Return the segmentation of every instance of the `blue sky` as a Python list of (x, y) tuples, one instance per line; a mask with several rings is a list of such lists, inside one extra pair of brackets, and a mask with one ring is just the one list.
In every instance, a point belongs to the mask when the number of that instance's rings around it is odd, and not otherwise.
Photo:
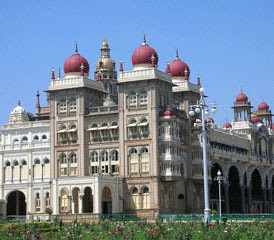
[[(87, 58), (91, 68), (90, 73), (91, 77), (100, 54), (99, 49), (104, 35), (108, 40), (111, 50), (111, 56), (118, 62), (122, 58), (124, 62), (124, 69), (132, 69), (131, 60), (131, 53), (142, 43), (142, 36), (145, 31), (147, 38), (147, 43), (155, 49), (159, 56), (159, 69), (164, 71), (167, 61), (173, 60), (175, 56), (175, 48), (179, 49), (180, 58), (189, 65), (191, 72), (191, 81), (196, 83), (196, 74), (201, 74), (201, 82), (205, 89), (210, 101), (214, 100), (218, 105), (218, 111), (214, 117), (216, 124), (222, 125), (227, 117), (230, 122), (233, 118), (231, 106), (241, 88), (248, 96), (252, 104), (256, 108), (263, 98), (273, 109), (274, 100), (274, 1), (270, 0), (244, 0), (240, 1), (234, 0), (192, 0), (186, 1), (182, 0), (156, 1), (143, 0), (129, 1), (88, 1), (84, 0), (78, 1), (48, 1), (17, 1), (1, 1), (0, 16), (0, 63), (1, 77), (0, 100), (0, 124), (7, 123), (10, 111), (15, 107), (20, 99), (24, 108), (28, 111), (35, 112), (35, 96), (37, 89), (41, 92), (47, 89), (51, 74), (51, 67), (61, 68), (63, 73), (63, 64), (66, 58), (73, 54), (75, 41), (77, 40), (80, 54)], [(42, 106), (46, 104), (46, 93), (41, 93)]]

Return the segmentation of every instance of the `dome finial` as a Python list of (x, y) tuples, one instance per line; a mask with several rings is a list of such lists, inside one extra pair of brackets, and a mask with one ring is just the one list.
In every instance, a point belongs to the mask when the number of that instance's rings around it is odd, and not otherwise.
[(59, 66), (58, 77), (58, 79), (61, 79), (61, 71)]
[(178, 47), (177, 49), (176, 47), (176, 59), (179, 59)]
[(22, 101), (18, 100), (18, 106), (21, 106), (21, 102)]
[(143, 41), (142, 45), (147, 45), (146, 42), (146, 36), (144, 32)]
[(198, 73), (197, 78), (197, 85), (200, 86), (201, 85), (200, 82), (200, 75)]
[(51, 72), (52, 72), (52, 76), (51, 79), (54, 80), (55, 78), (55, 70), (53, 66)]
[(76, 41), (75, 43), (75, 54), (79, 54), (78, 50), (78, 46)]

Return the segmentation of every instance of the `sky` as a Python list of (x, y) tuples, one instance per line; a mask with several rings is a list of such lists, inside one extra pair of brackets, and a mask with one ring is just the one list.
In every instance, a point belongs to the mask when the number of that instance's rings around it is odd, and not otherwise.
[(232, 122), (233, 114), (231, 107), (241, 89), (248, 97), (255, 109), (263, 99), (270, 107), (274, 109), (274, 1), (270, 0), (229, 0), (171, 0), (167, 1), (159, 0), (118, 0), (114, 1), (106, 0), (83, 0), (79, 1), (67, 0), (35, 0), (22, 1), (18, 0), (8, 1), (1, 0), (0, 17), (0, 124), (7, 124), (10, 113), (20, 100), (26, 111), (35, 113), (36, 90), (41, 92), (41, 105), (46, 105), (46, 96), (45, 91), (49, 85), (52, 66), (56, 69), (60, 68), (63, 77), (63, 65), (66, 59), (74, 53), (74, 44), (78, 43), (79, 53), (89, 61), (91, 79), (95, 68), (95, 64), (100, 55), (100, 47), (104, 37), (108, 40), (111, 51), (111, 57), (116, 60), (117, 66), (120, 59), (124, 61), (124, 70), (132, 70), (131, 56), (134, 50), (142, 43), (143, 33), (146, 34), (147, 43), (157, 51), (159, 58), (158, 69), (165, 71), (167, 61), (172, 61), (175, 57), (175, 52), (178, 47), (180, 59), (187, 63), (191, 72), (190, 81), (196, 83), (197, 74), (201, 75), (201, 83), (204, 87), (209, 102), (213, 101), (217, 102), (217, 113), (212, 116), (218, 125), (222, 125), (227, 120)]

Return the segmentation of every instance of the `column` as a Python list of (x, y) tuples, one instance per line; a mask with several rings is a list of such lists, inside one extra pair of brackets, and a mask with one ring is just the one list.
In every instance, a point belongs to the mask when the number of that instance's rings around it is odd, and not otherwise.
[(247, 190), (248, 188), (248, 213), (251, 213), (252, 202), (251, 191), (251, 186), (248, 186)]
[(82, 204), (83, 206), (82, 202), (83, 204), (83, 194), (82, 196), (81, 191), (79, 191), (78, 207), (78, 209), (79, 214), (81, 214), (83, 213), (83, 209)]
[(57, 185), (56, 180), (55, 178), (53, 181), (53, 189), (51, 199), (53, 203), (52, 205), (53, 207), (53, 213), (54, 215), (58, 215), (59, 213), (59, 197)]
[(263, 213), (267, 213), (266, 200), (266, 188), (267, 187), (263, 188)]
[(75, 214), (75, 203), (73, 197), (73, 193), (71, 196), (71, 213), (74, 214)]
[(269, 212), (272, 213), (273, 213), (273, 200), (272, 196), (273, 190), (271, 186), (269, 189)]
[(241, 202), (242, 210), (242, 214), (246, 214), (245, 198), (245, 187), (243, 186), (241, 186)]
[(229, 213), (229, 199), (228, 188), (228, 184), (226, 183), (224, 184), (225, 194), (225, 209), (226, 213)]
[(101, 186), (100, 182), (101, 180), (101, 176), (96, 176), (94, 180), (94, 197), (93, 202), (94, 200), (93, 204), (94, 202), (94, 208), (93, 212), (96, 214), (101, 214), (102, 209), (101, 208)]

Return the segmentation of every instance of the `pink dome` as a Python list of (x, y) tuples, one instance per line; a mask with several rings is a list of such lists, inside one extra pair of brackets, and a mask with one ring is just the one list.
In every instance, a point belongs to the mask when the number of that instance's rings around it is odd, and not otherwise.
[(261, 119), (257, 116), (254, 116), (250, 118), (250, 121), (254, 123), (260, 123), (258, 122), (263, 123)]
[(155, 58), (154, 63), (156, 66), (158, 63), (158, 55), (156, 51), (151, 47), (146, 44), (146, 41), (144, 36), (144, 40), (141, 46), (135, 49), (135, 50), (132, 55), (132, 63), (133, 65), (144, 64), (152, 64), (152, 54)]
[(268, 104), (263, 101), (259, 104), (258, 109), (259, 110), (268, 110), (269, 108)]
[[(179, 58), (178, 50), (176, 50), (176, 59), (172, 61), (169, 65), (169, 68), (166, 69), (166, 72), (171, 74), (171, 77), (185, 77), (189, 78), (190, 74), (190, 70), (187, 64)], [(187, 70), (187, 72), (186, 77), (185, 74), (185, 70)]]
[(78, 49), (76, 44), (76, 47), (75, 54), (74, 54), (68, 58), (66, 60), (64, 64), (64, 72), (67, 73), (77, 72), (81, 72), (81, 70), (80, 68), (83, 63), (84, 67), (84, 73), (89, 73), (89, 64), (87, 60), (82, 56), (78, 53)]
[(236, 98), (236, 102), (247, 102), (248, 100), (248, 98), (245, 94), (241, 92), (241, 94), (240, 92)]
[(159, 115), (162, 116), (174, 116), (179, 117), (179, 114), (168, 109), (162, 111), (160, 111)]
[(205, 121), (206, 122), (212, 121), (210, 122), (214, 123), (213, 117), (212, 119), (210, 116), (206, 118)]
[(223, 128), (232, 128), (232, 125), (228, 122), (226, 122), (223, 126)]

